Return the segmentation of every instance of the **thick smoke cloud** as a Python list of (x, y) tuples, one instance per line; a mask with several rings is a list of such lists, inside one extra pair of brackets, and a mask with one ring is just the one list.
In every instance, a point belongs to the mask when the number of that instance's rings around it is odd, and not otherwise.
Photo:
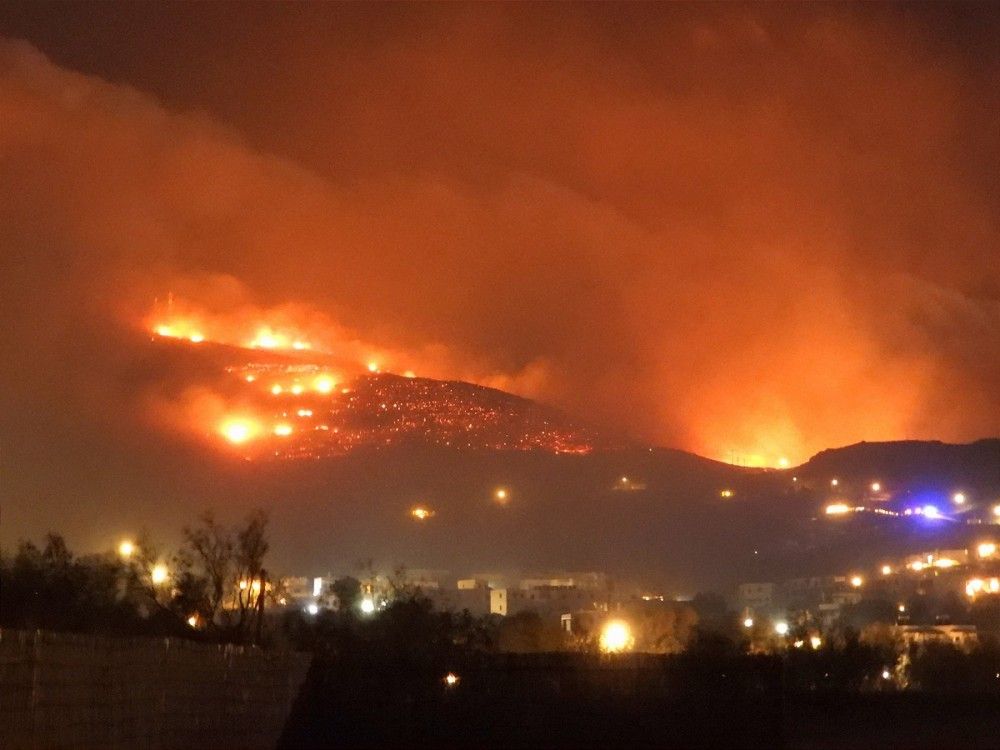
[(995, 48), (995, 23), (966, 51), (935, 31), (933, 18), (817, 6), (777, 9), (636, 7), (612, 12), (563, 6), (400, 9), (397, 15), (319, 6), (228, 16), (218, 8), (174, 30), (183, 43), (175, 54), (147, 41), (146, 57), (104, 60), (55, 63), (25, 41), (0, 45), (0, 229), (5, 341), (3, 372), (4, 441), (42, 442), (40, 424), (76, 417), (128, 425), (146, 394), (171, 375), (149, 372), (136, 328), (152, 299), (172, 288), (211, 306), (302, 304), (386, 349), (420, 352), (435, 374), (474, 378), (547, 400), (632, 436), (720, 457), (804, 458), (823, 447), (857, 441), (914, 437), (964, 440), (997, 433), (1000, 378), (996, 93), (1000, 88)]

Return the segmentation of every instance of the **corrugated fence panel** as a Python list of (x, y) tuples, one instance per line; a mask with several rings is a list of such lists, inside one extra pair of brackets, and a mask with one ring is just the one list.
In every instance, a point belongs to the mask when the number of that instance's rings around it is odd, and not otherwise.
[(60, 633), (0, 630), (0, 747), (9, 750), (116, 748), (142, 747), (157, 750), (231, 747), (274, 748), (308, 669), (311, 657), (302, 654), (264, 651), (255, 648), (205, 644), (173, 639), (115, 638)]

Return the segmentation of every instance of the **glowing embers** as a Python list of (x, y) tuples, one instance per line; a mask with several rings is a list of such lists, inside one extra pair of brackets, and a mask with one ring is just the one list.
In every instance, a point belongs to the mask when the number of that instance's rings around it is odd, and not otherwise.
[[(591, 434), (570, 424), (557, 423), (544, 409), (507, 399), (473, 385), (383, 374), (370, 375), (363, 372), (345, 382), (344, 372), (316, 364), (251, 362), (226, 368), (232, 377), (221, 413), (209, 430), (232, 446), (242, 446), (241, 455), (248, 460), (316, 459), (344, 455), (362, 447), (380, 449), (418, 443), (462, 450), (543, 451), (554, 453), (584, 453), (592, 450)], [(615, 489), (643, 489), (645, 484), (628, 476), (623, 483), (620, 476), (614, 481)], [(493, 501), (502, 506), (508, 498), (493, 496)]]

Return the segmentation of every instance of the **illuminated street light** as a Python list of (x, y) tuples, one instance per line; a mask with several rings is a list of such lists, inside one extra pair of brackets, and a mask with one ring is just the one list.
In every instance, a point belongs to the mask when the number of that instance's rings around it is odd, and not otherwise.
[(290, 436), (293, 432), (293, 427), (289, 424), (282, 423), (277, 425), (273, 429), (273, 435), (280, 437), (285, 437)]
[(494, 498), (496, 502), (500, 505), (506, 505), (509, 500), (509, 493), (507, 489), (503, 488), (498, 488), (494, 494)]
[(812, 649), (816, 650), (820, 648), (822, 644), (822, 640), (819, 636), (815, 635), (810, 637), (810, 644)]
[(620, 620), (613, 620), (606, 623), (602, 629), (599, 641), (600, 649), (606, 653), (620, 653), (628, 649), (634, 641), (628, 624)]
[(832, 481), (830, 482), (831, 486), (836, 487), (839, 485), (839, 480), (835, 478), (830, 480)]
[(748, 629), (753, 627), (754, 623), (754, 622), (753, 618), (749, 617), (748, 617), (743, 620), (743, 626)]
[(280, 395), (283, 391), (283, 387), (279, 384), (274, 384), (270, 390), (273, 395)]
[(992, 511), (994, 515), (1000, 517), (1000, 505), (997, 505), (993, 507)]
[(888, 669), (884, 669), (881, 674), (882, 678), (882, 679), (887, 680), (891, 679), (891, 673)]
[(997, 545), (992, 542), (985, 542), (979, 544), (977, 547), (977, 553), (979, 557), (989, 557), (994, 555), (997, 550)]
[(313, 616), (317, 615), (319, 611), (319, 607), (317, 603), (313, 602), (307, 605), (305, 609), (308, 614)]
[(372, 373), (378, 373), (379, 369), (379, 364), (375, 361), (370, 361), (367, 365), (368, 371)]
[(443, 679), (443, 681), (447, 688), (454, 688), (460, 681), (460, 677), (453, 672), (449, 672)]
[(856, 588), (860, 588), (863, 584), (863, 579), (860, 575), (855, 575), (850, 578), (850, 583), (852, 587)]
[(897, 608), (898, 612), (901, 613), (905, 613), (906, 611), (906, 606), (903, 604), (899, 604)]
[(871, 485), (871, 491), (876, 493), (881, 491), (881, 484), (878, 482), (873, 482)]
[(118, 553), (121, 558), (128, 559), (135, 553), (135, 546), (133, 542), (129, 540), (122, 540), (118, 546)]
[(151, 571), (151, 580), (153, 584), (159, 585), (164, 583), (168, 580), (169, 572), (166, 566), (162, 564), (156, 564)]
[(887, 565), (883, 565), (881, 569), (881, 573), (884, 575), (889, 575), (893, 572), (891, 566)]
[(789, 459), (785, 457), (778, 458), (778, 467), (783, 469), (788, 468), (790, 464)]
[(780, 636), (784, 636), (788, 634), (789, 630), (789, 626), (787, 622), (782, 621), (775, 624), (774, 629), (776, 633)]
[(411, 517), (419, 521), (424, 521), (434, 515), (434, 511), (424, 507), (419, 506), (412, 509), (410, 512)]
[(198, 624), (198, 619), (197, 615), (191, 615), (186, 621), (188, 625), (192, 628), (196, 628)]
[(952, 497), (953, 502), (957, 505), (963, 505), (966, 501), (966, 495), (961, 492), (955, 492)]
[(733, 490), (729, 489), (723, 489), (720, 493), (720, 497), (728, 499), (728, 498), (732, 498), (735, 494)]
[(367, 615), (371, 615), (375, 610), (375, 605), (374, 601), (370, 598), (365, 597), (360, 604), (360, 609), (363, 614)]

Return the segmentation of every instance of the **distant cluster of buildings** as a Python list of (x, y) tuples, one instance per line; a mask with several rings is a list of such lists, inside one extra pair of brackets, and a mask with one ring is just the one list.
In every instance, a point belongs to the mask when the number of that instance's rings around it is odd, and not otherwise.
[(840, 619), (846, 607), (870, 600), (889, 602), (894, 608), (893, 620), (904, 640), (918, 642), (941, 640), (962, 646), (970, 645), (978, 638), (974, 626), (949, 622), (947, 617), (930, 615), (934, 622), (913, 623), (907, 603), (922, 597), (971, 603), (984, 596), (1000, 595), (1000, 542), (982, 541), (972, 548), (934, 549), (886, 560), (874, 570), (859, 570), (837, 575), (800, 577), (776, 581), (749, 581), (738, 586), (735, 597), (746, 622), (765, 618), (769, 621), (788, 621), (804, 614), (821, 629), (828, 629)]
[[(384, 606), (400, 588), (419, 591), (432, 602), (437, 610), (458, 612), (467, 611), (473, 616), (492, 615), (506, 616), (525, 611), (532, 611), (544, 616), (558, 617), (566, 613), (593, 610), (607, 611), (620, 596), (606, 574), (597, 572), (558, 573), (513, 579), (508, 576), (496, 574), (477, 574), (466, 578), (454, 579), (445, 571), (415, 569), (406, 571), (395, 578), (379, 575), (360, 579), (362, 601), (374, 611)], [(336, 577), (327, 576), (311, 578), (288, 578), (282, 584), (287, 606), (300, 606), (308, 611), (341, 608), (332, 587)]]

